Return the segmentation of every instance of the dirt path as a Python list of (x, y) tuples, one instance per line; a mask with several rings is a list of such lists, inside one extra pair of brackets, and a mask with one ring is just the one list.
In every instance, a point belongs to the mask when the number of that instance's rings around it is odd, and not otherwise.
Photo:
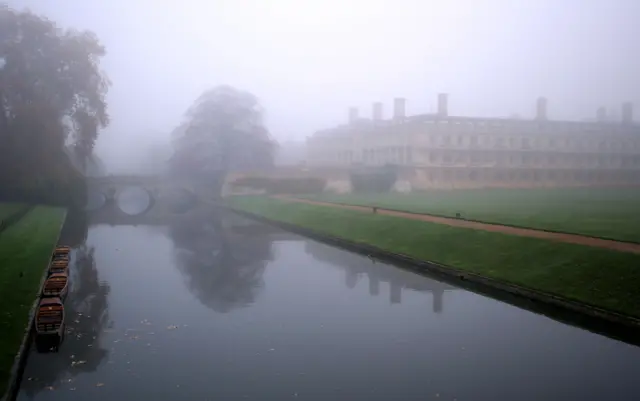
[[(430, 222), (440, 224), (508, 234), (529, 237), (538, 238), (602, 248), (623, 252), (635, 253), (640, 254), (640, 244), (636, 244), (595, 238), (574, 234), (557, 233), (549, 232), (533, 229), (519, 228), (494, 224), (482, 223), (429, 215), (409, 213), (378, 208), (376, 213), (380, 214)], [(371, 213), (373, 207), (350, 205), (342, 205), (333, 203), (301, 199), (284, 196), (273, 196), (284, 201), (340, 208)]]

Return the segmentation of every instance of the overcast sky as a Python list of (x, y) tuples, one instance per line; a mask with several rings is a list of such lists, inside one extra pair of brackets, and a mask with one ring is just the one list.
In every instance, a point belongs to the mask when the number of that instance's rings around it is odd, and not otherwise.
[(180, 120), (182, 113), (203, 90), (219, 84), (230, 84), (257, 94), (266, 108), (268, 125), (276, 139), (303, 138), (317, 130), (346, 121), (348, 106), (359, 106), (361, 116), (370, 116), (372, 101), (384, 101), (384, 114), (389, 117), (394, 96), (406, 97), (409, 115), (435, 110), (436, 92), (449, 92), (451, 115), (507, 116), (515, 112), (526, 118), (533, 116), (537, 96), (548, 96), (551, 118), (580, 119), (594, 116), (598, 105), (617, 109), (624, 100), (632, 101), (638, 110), (640, 101), (640, 0), (235, 0), (11, 0), (7, 3), (14, 8), (28, 8), (65, 26), (94, 30), (108, 49), (103, 66), (113, 83), (108, 99), (113, 124), (101, 134), (97, 150), (107, 158), (134, 142), (143, 143), (155, 136), (164, 138)]

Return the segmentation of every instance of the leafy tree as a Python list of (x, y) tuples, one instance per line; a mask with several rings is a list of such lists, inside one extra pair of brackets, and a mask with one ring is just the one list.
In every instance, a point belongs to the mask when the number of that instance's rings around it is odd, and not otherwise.
[(5, 185), (27, 182), (33, 183), (68, 181), (73, 168), (63, 148), (68, 145), (83, 164), (91, 155), (100, 127), (105, 127), (109, 121), (105, 98), (110, 83), (99, 67), (100, 59), (106, 51), (92, 32), (59, 28), (54, 22), (27, 11), (18, 12), (0, 4), (0, 139), (3, 151), (0, 161), (0, 184)]
[(203, 93), (187, 111), (184, 122), (172, 132), (174, 153), (170, 163), (171, 169), (174, 173), (205, 177), (218, 177), (219, 190), (224, 180), (219, 178), (225, 177), (228, 172), (240, 169), (260, 169), (272, 166), (275, 147), (263, 122), (263, 111), (258, 100), (253, 94), (227, 86), (219, 86)]

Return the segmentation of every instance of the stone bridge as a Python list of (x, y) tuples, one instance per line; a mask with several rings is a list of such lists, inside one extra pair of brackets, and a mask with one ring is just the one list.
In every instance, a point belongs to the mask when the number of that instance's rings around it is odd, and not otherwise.
[[(216, 177), (207, 179), (193, 179), (160, 175), (155, 176), (149, 175), (111, 175), (98, 177), (87, 177), (87, 184), (90, 194), (100, 194), (104, 197), (104, 201), (100, 207), (88, 211), (90, 219), (93, 224), (165, 224), (173, 219), (181, 216), (184, 212), (212, 206), (218, 195)], [(122, 210), (118, 204), (118, 198), (125, 189), (138, 188), (146, 192), (149, 198), (148, 207), (140, 213), (134, 215), (128, 214)], [(183, 207), (178, 208), (176, 204), (178, 198), (182, 198)]]

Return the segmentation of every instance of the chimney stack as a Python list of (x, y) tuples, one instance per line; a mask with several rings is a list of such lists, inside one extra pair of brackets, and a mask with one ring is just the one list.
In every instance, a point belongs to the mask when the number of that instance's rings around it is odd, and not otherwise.
[(623, 124), (627, 125), (631, 125), (633, 122), (633, 106), (631, 102), (624, 102), (622, 106), (622, 120)]
[(374, 121), (381, 121), (383, 118), (383, 104), (380, 102), (374, 102), (373, 105), (373, 116), (372, 116)]
[(350, 124), (354, 124), (358, 119), (358, 109), (355, 107), (350, 107), (348, 113), (349, 118), (349, 122)]
[(395, 98), (394, 101), (394, 118), (397, 119), (401, 119), (405, 117), (405, 106), (406, 100), (403, 98)]
[(547, 99), (544, 97), (540, 97), (537, 101), (537, 106), (536, 119), (542, 121), (546, 121), (547, 119)]
[(438, 93), (438, 106), (437, 113), (439, 117), (447, 117), (448, 115), (448, 95), (444, 93), (440, 93), (439, 95)]

